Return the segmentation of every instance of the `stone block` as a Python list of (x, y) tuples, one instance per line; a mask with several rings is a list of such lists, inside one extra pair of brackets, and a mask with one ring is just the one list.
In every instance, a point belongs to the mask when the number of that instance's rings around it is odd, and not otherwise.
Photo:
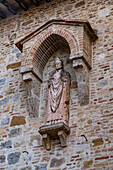
[(20, 169), (21, 170), (31, 170), (33, 169), (29, 166), (25, 167)]
[(59, 158), (61, 159), (56, 158), (52, 158), (50, 164), (50, 168), (56, 168), (61, 166), (61, 165), (65, 163), (65, 158)]
[(37, 166), (36, 165), (35, 170), (47, 170), (47, 164), (41, 164)]
[(40, 142), (40, 137), (41, 139), (40, 135), (31, 135), (30, 138), (30, 145), (35, 146), (39, 146)]
[(31, 19), (27, 21), (22, 23), (22, 26), (26, 26), (32, 23), (33, 23), (33, 19), (32, 21)]
[(84, 0), (79, 2), (75, 5), (75, 8), (81, 7), (81, 6), (85, 5), (85, 1)]
[(8, 64), (7, 67), (7, 71), (9, 69), (13, 69), (17, 68), (21, 66), (21, 62), (15, 62), (17, 63)]
[(8, 125), (10, 121), (10, 118), (5, 118), (1, 120), (1, 125)]
[(8, 135), (10, 137), (17, 137), (17, 136), (22, 134), (22, 129), (20, 128), (16, 128), (18, 129), (12, 129)]
[(4, 163), (6, 158), (5, 155), (0, 155), (0, 163)]
[(0, 149), (7, 148), (12, 148), (12, 141), (10, 140), (5, 142), (4, 142), (0, 144)]
[(25, 117), (23, 116), (13, 116), (13, 118), (12, 118), (10, 126), (22, 125), (26, 123)]
[(90, 119), (86, 122), (89, 124), (93, 123), (92, 122), (92, 120)]
[(103, 145), (104, 142), (102, 138), (98, 138), (93, 140), (92, 141), (93, 145), (94, 143), (93, 147), (101, 145)]
[(109, 16), (109, 9), (108, 8), (104, 8), (104, 9), (99, 10), (98, 15), (99, 18), (106, 17), (108, 14)]
[(85, 161), (84, 164), (84, 169), (89, 168), (91, 168), (89, 167), (93, 164), (93, 160), (88, 160), (90, 161)]
[(4, 78), (0, 79), (0, 86), (5, 85), (6, 79), (7, 78)]
[(21, 53), (17, 53), (16, 56), (18, 59), (21, 59)]
[(19, 161), (21, 153), (20, 152), (17, 152), (9, 154), (7, 159), (8, 161), (8, 163), (9, 165), (17, 163)]
[(2, 99), (1, 101), (0, 99), (0, 106), (5, 105), (9, 103), (9, 96), (7, 96), (7, 97)]
[(20, 52), (18, 48), (14, 48), (12, 52), (13, 53), (19, 53)]
[(11, 99), (15, 102), (19, 100), (20, 96), (20, 94), (15, 94), (13, 95), (12, 95)]
[(110, 128), (109, 133), (113, 133), (113, 129), (111, 129)]

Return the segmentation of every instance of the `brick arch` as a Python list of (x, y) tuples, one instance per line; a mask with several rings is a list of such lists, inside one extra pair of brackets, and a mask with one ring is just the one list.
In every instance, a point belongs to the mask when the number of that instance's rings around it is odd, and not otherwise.
[[(75, 54), (73, 53), (79, 52), (79, 48), (77, 39), (74, 37), (72, 33), (65, 29), (54, 27), (49, 27), (44, 31), (39, 34), (36, 39), (32, 47), (31, 48), (30, 52), (26, 59), (26, 66), (29, 65), (31, 65), (32, 66), (34, 71), (42, 81), (43, 79), (43, 71), (46, 63), (44, 62), (47, 62), (50, 56), (47, 57), (46, 54), (48, 51), (49, 50), (43, 50), (42, 45), (49, 44), (50, 41), (48, 39), (52, 37), (53, 35), (57, 36), (55, 37), (60, 39), (55, 43), (57, 44), (50, 44), (51, 48), (49, 51), (51, 54), (52, 56), (53, 52), (52, 54), (51, 51), (55, 52), (55, 49), (58, 50), (58, 48), (55, 48), (55, 45), (57, 45), (58, 47), (59, 43), (62, 47), (64, 45), (68, 47), (69, 47), (70, 53), (71, 54)], [(43, 52), (42, 55), (38, 55), (42, 49)], [(60, 49), (60, 46), (59, 47)], [(38, 58), (40, 59), (37, 59)]]
[(64, 38), (68, 43), (70, 50), (70, 54), (75, 54), (73, 53), (79, 52), (79, 47), (77, 39), (75, 37), (72, 33), (65, 29), (54, 27), (52, 28), (46, 29), (43, 33), (41, 32), (40, 34), (33, 45), (29, 54), (29, 56), (31, 56), (35, 57), (35, 55), (37, 51), (40, 46), (46, 39), (47, 38), (51, 35), (54, 34), (56, 34)]

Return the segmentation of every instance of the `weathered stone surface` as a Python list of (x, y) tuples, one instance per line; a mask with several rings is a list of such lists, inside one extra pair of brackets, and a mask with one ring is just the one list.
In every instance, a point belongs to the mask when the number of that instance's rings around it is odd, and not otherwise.
[(22, 131), (22, 129), (20, 128), (16, 128), (18, 129), (12, 129), (8, 135), (10, 137), (15, 137), (19, 135), (21, 135)]
[(41, 137), (39, 136), (41, 135), (34, 135), (30, 136), (30, 145), (35, 146), (39, 146)]
[(79, 2), (75, 5), (75, 8), (77, 8), (83, 5), (85, 5), (85, 1), (84, 0)]
[(0, 155), (0, 163), (4, 163), (6, 158), (5, 155)]
[(21, 66), (21, 62), (16, 62), (18, 63), (14, 63), (7, 65), (7, 71), (9, 69), (13, 69), (17, 68)]
[(7, 159), (8, 161), (8, 163), (9, 165), (17, 163), (19, 161), (21, 153), (20, 152), (17, 152), (9, 154)]
[(21, 59), (21, 53), (17, 53), (16, 56), (18, 59)]
[(14, 48), (12, 51), (12, 53), (19, 53), (20, 52), (18, 48)]
[(6, 90), (5, 94), (6, 96), (11, 94), (15, 93), (15, 88), (13, 87), (14, 88), (10, 87), (8, 88), (10, 89)]
[(25, 117), (23, 116), (13, 116), (11, 122), (10, 126), (22, 125), (26, 123)]
[(8, 125), (10, 122), (10, 118), (5, 118), (1, 120), (1, 125)]
[(109, 15), (109, 9), (108, 8), (104, 8), (104, 9), (99, 10), (98, 14), (99, 18), (104, 17), (108, 15)]
[(35, 170), (47, 170), (47, 164), (41, 164), (37, 166), (36, 165)]
[(21, 95), (17, 93), (17, 94), (12, 95), (11, 99), (15, 102), (19, 100), (20, 96)]
[(2, 78), (1, 80), (0, 78), (0, 86), (4, 85), (6, 81), (6, 78)]
[(27, 21), (23, 23), (22, 22), (22, 26), (26, 26), (32, 23), (33, 21), (34, 20), (29, 20)]
[(0, 60), (0, 64), (3, 64), (5, 61), (6, 57), (1, 57)]
[(56, 158), (52, 158), (51, 162), (50, 163), (50, 167), (52, 168), (59, 167), (63, 164), (65, 163), (65, 158), (59, 158), (61, 159)]
[(20, 169), (21, 170), (31, 170), (33, 169), (29, 166), (25, 167)]
[(1, 101), (0, 99), (0, 106), (5, 105), (9, 103), (9, 96), (7, 96), (7, 97), (2, 99)]
[(86, 122), (89, 124), (93, 123), (92, 122), (92, 120), (90, 119)]
[(3, 95), (0, 95), (0, 99), (3, 98)]
[(89, 168), (91, 168), (89, 167), (93, 164), (93, 160), (88, 160), (90, 161), (85, 161), (84, 164), (84, 169)]
[(10, 35), (8, 36), (10, 37), (8, 37), (10, 41), (16, 39), (17, 36), (15, 32), (14, 34)]
[(103, 145), (104, 142), (102, 138), (99, 138), (92, 140), (93, 145), (94, 144), (93, 146), (95, 147), (96, 146)]
[(12, 141), (10, 140), (5, 142), (0, 144), (0, 149), (7, 148), (12, 148)]
[(110, 128), (109, 133), (113, 133), (113, 129), (111, 129)]
[(22, 156), (21, 157), (23, 161), (26, 165), (30, 162), (28, 161), (31, 161), (31, 157), (32, 157), (28, 151), (24, 150), (23, 152), (22, 150)]

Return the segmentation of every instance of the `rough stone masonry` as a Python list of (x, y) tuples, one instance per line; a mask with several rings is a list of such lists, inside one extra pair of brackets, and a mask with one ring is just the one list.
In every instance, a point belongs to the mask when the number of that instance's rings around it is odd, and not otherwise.
[[(103, 169), (113, 169), (113, 1), (111, 0), (66, 0), (55, 0), (50, 3), (41, 4), (39, 7), (35, 7), (25, 12), (22, 12), (16, 15), (0, 21), (0, 169), (3, 170), (7, 169), (8, 170), (53, 170), (90, 169), (94, 170)], [(98, 39), (92, 45), (92, 68), (89, 73), (89, 104), (81, 106), (78, 98), (78, 94), (76, 81), (73, 77), (73, 83), (71, 84), (70, 99), (70, 113), (69, 124), (71, 132), (67, 140), (67, 147), (61, 148), (59, 140), (52, 140), (52, 147), (50, 151), (46, 150), (41, 136), (38, 132), (38, 128), (45, 123), (45, 115), (44, 108), (46, 103), (44, 98), (46, 95), (45, 86), (41, 87), (40, 96), (40, 111), (37, 119), (29, 115), (29, 107), (27, 103), (27, 90), (21, 74), (21, 59), (24, 54), (15, 45), (15, 43), (37, 29), (42, 25), (53, 18), (58, 19), (64, 19), (68, 20), (71, 19), (88, 20), (98, 36)], [(51, 72), (51, 64), (54, 58), (59, 54), (61, 58), (65, 55), (65, 69), (72, 67), (68, 59), (69, 55), (69, 49), (62, 48), (52, 55), (45, 67), (43, 75), (46, 79), (48, 75), (46, 74)], [(73, 69), (69, 71), (74, 75)], [(30, 53), (29, 49), (26, 53)]]

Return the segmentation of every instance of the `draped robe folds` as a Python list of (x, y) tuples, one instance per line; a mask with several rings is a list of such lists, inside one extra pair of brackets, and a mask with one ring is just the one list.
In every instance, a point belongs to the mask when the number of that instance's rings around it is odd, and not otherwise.
[(69, 73), (63, 70), (64, 69), (58, 69), (60, 70), (56, 70), (56, 71), (50, 79), (49, 78), (49, 83), (47, 93), (47, 113), (46, 124), (52, 124), (60, 122), (65, 122), (63, 123), (68, 124), (69, 114), (69, 106), (70, 88), (70, 77)]

